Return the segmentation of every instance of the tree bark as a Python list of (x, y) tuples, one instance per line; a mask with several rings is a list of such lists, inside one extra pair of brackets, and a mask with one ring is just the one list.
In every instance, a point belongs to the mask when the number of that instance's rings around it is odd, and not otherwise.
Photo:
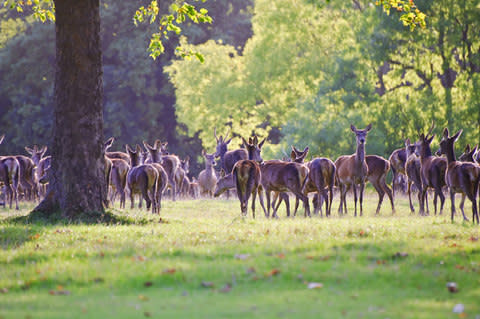
[(103, 97), (102, 68), (102, 56), (100, 38), (100, 23), (99, 0), (55, 0), (56, 20), (56, 68), (54, 98), (54, 119), (50, 184), (48, 194), (35, 210), (47, 213), (60, 210), (65, 218), (80, 218), (84, 213), (103, 212), (107, 186), (104, 173), (103, 126), (102, 101)]

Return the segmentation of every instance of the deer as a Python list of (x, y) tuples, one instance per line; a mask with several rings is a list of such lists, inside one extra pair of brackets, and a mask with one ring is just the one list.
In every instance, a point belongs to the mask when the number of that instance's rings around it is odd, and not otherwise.
[(356, 139), (356, 152), (351, 155), (345, 155), (341, 156), (335, 161), (336, 171), (336, 180), (340, 190), (340, 199), (339, 214), (343, 215), (343, 207), (345, 211), (347, 215), (346, 194), (349, 188), (353, 186), (354, 199), (355, 205), (355, 218), (357, 215), (357, 183), (359, 186), (360, 212), (360, 216), (362, 216), (363, 210), (363, 193), (365, 184), (368, 174), (368, 166), (365, 159), (365, 146), (367, 134), (371, 130), (372, 126), (370, 123), (364, 130), (358, 130), (352, 123), (350, 127), (353, 133), (355, 133)]
[[(5, 203), (8, 202), (10, 210), (12, 207), (13, 201), (15, 201), (15, 209), (19, 211), (18, 200), (18, 187), (20, 175), (20, 165), (17, 160), (14, 156), (0, 156), (0, 182), (3, 182), (5, 189)], [(5, 135), (0, 135), (0, 145), (3, 142)]]
[(392, 191), (386, 182), (386, 176), (390, 168), (390, 163), (384, 158), (380, 156), (376, 155), (368, 155), (364, 157), (368, 167), (367, 180), (373, 185), (379, 196), (379, 199), (376, 210), (376, 215), (378, 215), (382, 204), (385, 192), (389, 198), (391, 204), (392, 210), (392, 214), (395, 214), (395, 209)]
[(188, 187), (184, 188), (184, 182), (189, 182), (188, 179), (187, 175), (189, 172), (189, 161), (190, 159), (188, 155), (184, 160), (180, 160), (180, 165), (177, 169), (175, 177), (175, 179), (177, 187), (177, 195), (186, 195), (185, 189), (188, 193)]
[(192, 177), (192, 179), (190, 183), (189, 184), (189, 193), (191, 197), (195, 199), (199, 197), (200, 195), (200, 187), (198, 181), (195, 177)]
[(260, 201), (265, 213), (265, 210), (262, 194), (259, 188), (262, 177), (261, 173), (260, 164), (263, 160), (260, 154), (261, 153), (261, 149), (266, 139), (259, 143), (258, 142), (258, 137), (254, 135), (254, 138), (249, 138), (248, 143), (242, 136), (242, 140), (248, 154), (248, 160), (240, 160), (236, 162), (232, 170), (233, 180), (241, 206), (241, 212), (243, 216), (247, 216), (248, 212), (248, 201), (251, 194), (252, 198), (252, 215), (255, 219), (255, 199), (258, 192)]
[(19, 164), (20, 168), (19, 185), (23, 192), (25, 200), (35, 201), (38, 196), (38, 185), (35, 174), (35, 164), (31, 158), (23, 155), (16, 155), (15, 157)]
[(157, 147), (159, 143), (155, 143), (155, 146), (150, 146), (147, 142), (143, 141), (144, 146), (150, 156), (151, 163), (150, 164), (156, 169), (158, 173), (157, 186), (157, 192), (156, 196), (158, 213), (161, 209), (161, 204), (162, 196), (167, 187), (169, 181), (168, 172), (164, 169), (163, 164), (163, 157), (161, 154), (161, 150)]
[[(437, 213), (437, 197), (440, 197), (441, 204), (440, 207), (440, 214), (442, 214), (445, 200), (445, 196), (443, 195), (442, 188), (446, 186), (445, 175), (447, 164), (447, 159), (433, 156), (430, 145), (435, 135), (429, 136), (435, 127), (434, 122), (425, 136), (422, 132), (419, 136), (419, 141), (416, 145), (416, 152), (417, 156), (420, 156), (421, 168), (422, 190), (422, 202), (420, 206), (420, 215), (428, 215), (429, 213), (427, 198), (427, 191), (429, 187), (434, 189), (434, 198), (435, 216)], [(425, 213), (425, 208), (426, 204), (427, 208)]]
[[(405, 141), (405, 152), (407, 157), (405, 165), (405, 170), (407, 178), (407, 190), (408, 194), (411, 213), (415, 212), (411, 197), (411, 189), (412, 183), (417, 188), (418, 192), (418, 199), (420, 207), (422, 207), (423, 203), (421, 199), (423, 186), (422, 187), (421, 170), (421, 165), (420, 158), (416, 154), (416, 150), (417, 144), (411, 144), (409, 137)], [(420, 208), (420, 212), (424, 210), (423, 208)]]
[(455, 134), (450, 137), (448, 128), (444, 128), (443, 136), (440, 142), (440, 147), (436, 154), (446, 154), (447, 162), (447, 166), (445, 176), (447, 186), (449, 190), (451, 202), (451, 220), (454, 221), (454, 216), (456, 212), (455, 205), (455, 194), (459, 192), (462, 196), (460, 207), (464, 220), (468, 221), (468, 219), (465, 215), (464, 210), (464, 205), (465, 197), (468, 197), (472, 204), (473, 223), (475, 224), (475, 218), (478, 225), (479, 224), (479, 220), (477, 204), (477, 196), (480, 179), (480, 166), (477, 164), (469, 162), (461, 162), (456, 160), (454, 149), (454, 145), (464, 130), (460, 130)]
[(111, 175), (110, 183), (112, 187), (112, 190), (110, 200), (113, 205), (117, 192), (120, 196), (120, 208), (125, 209), (125, 203), (126, 199), (125, 190), (127, 179), (127, 175), (130, 168), (129, 162), (119, 158), (111, 158), (110, 160), (112, 164)]
[(390, 167), (392, 171), (393, 175), (392, 184), (392, 195), (394, 199), (395, 197), (395, 191), (398, 186), (399, 175), (402, 174), (406, 176), (405, 166), (407, 158), (405, 148), (401, 148), (393, 151), (389, 158)]
[[(306, 163), (303, 162), (309, 151), (309, 147), (305, 147), (304, 151), (299, 151), (296, 147), (292, 145), (291, 159), (295, 162), (303, 164), (304, 163), (309, 169), (308, 181), (305, 190), (307, 193), (312, 192), (316, 192), (314, 199), (314, 215), (318, 214), (319, 209), (322, 217), (321, 204), (323, 200), (325, 203), (326, 217), (330, 216), (333, 196), (333, 190), (335, 179), (336, 166), (330, 159), (322, 157), (313, 159)], [(297, 197), (296, 202), (294, 215), (296, 215), (299, 201)]]
[(459, 160), (463, 162), (470, 162), (474, 163), (476, 162), (474, 157), (477, 151), (478, 146), (476, 146), (472, 149), (470, 148), (470, 144), (467, 144), (465, 148), (463, 153), (459, 156)]
[(115, 159), (113, 158), (120, 159), (121, 159), (125, 161), (130, 165), (130, 157), (127, 153), (119, 151), (109, 152), (108, 149), (112, 146), (115, 139), (113, 138), (115, 137), (111, 137), (104, 143), (105, 149), (105, 156), (110, 159)]
[(237, 161), (242, 160), (248, 159), (248, 153), (246, 149), (242, 148), (230, 151), (227, 150), (228, 144), (231, 142), (232, 138), (228, 139), (227, 138), (229, 131), (228, 131), (224, 139), (222, 136), (218, 137), (216, 133), (216, 127), (214, 130), (214, 135), (217, 143), (215, 155), (216, 158), (220, 157), (220, 167), (228, 174), (232, 172), (233, 167)]
[(157, 214), (157, 203), (156, 199), (157, 189), (158, 172), (156, 168), (149, 164), (142, 164), (142, 159), (141, 157), (142, 151), (141, 147), (137, 144), (134, 152), (127, 143), (126, 150), (130, 157), (131, 167), (127, 175), (127, 185), (129, 192), (132, 210), (134, 207), (134, 194), (140, 193), (146, 202), (147, 210), (149, 210), (152, 205), (152, 212)]
[(167, 187), (171, 188), (172, 196), (172, 200), (175, 201), (176, 199), (177, 187), (176, 178), (177, 170), (180, 166), (180, 160), (177, 155), (169, 154), (167, 147), (169, 142), (162, 142), (159, 140), (155, 140), (155, 148), (160, 150), (162, 165), (166, 172), (168, 177), (168, 183)]
[(50, 166), (51, 158), (50, 156), (44, 156), (49, 147), (44, 146), (39, 149), (35, 144), (33, 148), (25, 147), (25, 150), (29, 153), (31, 157), (30, 157), (34, 164), (33, 177), (36, 182), (38, 182), (37, 187), (38, 188), (37, 192), (39, 197), (45, 196), (46, 190), (46, 185), (48, 182), (47, 172)]
[(216, 185), (217, 179), (213, 166), (215, 165), (215, 153), (210, 154), (206, 153), (206, 151), (202, 149), (202, 154), (205, 160), (205, 169), (200, 172), (198, 178), (198, 183), (200, 187), (201, 193), (203, 195), (207, 195), (212, 198)]

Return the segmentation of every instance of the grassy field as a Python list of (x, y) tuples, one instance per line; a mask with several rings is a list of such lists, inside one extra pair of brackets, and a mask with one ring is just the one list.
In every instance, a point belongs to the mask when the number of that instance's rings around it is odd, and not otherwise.
[[(364, 217), (353, 218), (353, 201), (348, 198), (349, 216), (337, 217), (338, 198), (334, 198), (334, 212), (331, 218), (286, 218), (283, 210), (278, 220), (270, 220), (257, 213), (257, 219), (239, 217), (239, 201), (229, 200), (164, 201), (162, 220), (143, 211), (113, 210), (117, 214), (130, 216), (139, 223), (127, 225), (52, 225), (16, 223), (11, 221), (10, 216), (26, 214), (33, 206), (25, 208), (20, 213), (0, 207), (0, 318), (285, 318), (480, 318), (480, 257), (479, 226), (463, 223), (457, 214), (455, 223), (450, 223), (448, 199), (443, 216), (420, 217), (409, 214), (407, 198), (397, 198), (397, 214), (392, 217), (388, 202), (384, 203), (380, 216), (374, 216), (377, 196), (368, 193)], [(458, 284), (458, 293), (449, 292), (446, 286), (449, 281)], [(453, 308), (462, 303), (464, 310), (454, 314)], [(465, 208), (471, 220), (471, 209), (469, 203)]]

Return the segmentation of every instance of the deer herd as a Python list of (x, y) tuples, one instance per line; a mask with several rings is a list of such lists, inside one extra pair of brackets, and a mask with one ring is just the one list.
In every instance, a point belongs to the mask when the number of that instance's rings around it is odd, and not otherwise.
[[(173, 202), (179, 197), (219, 196), (224, 193), (228, 197), (232, 191), (237, 193), (243, 215), (247, 215), (248, 203), (251, 196), (251, 210), (255, 219), (255, 203), (257, 195), (266, 217), (278, 217), (278, 209), (284, 201), (287, 216), (291, 216), (289, 194), (295, 197), (294, 217), (297, 212), (300, 200), (303, 204), (305, 217), (310, 215), (309, 193), (313, 193), (313, 213), (323, 215), (321, 206), (325, 205), (325, 215), (330, 217), (335, 186), (338, 190), (340, 199), (338, 210), (339, 215), (347, 214), (347, 192), (352, 188), (354, 203), (354, 216), (363, 215), (363, 195), (366, 182), (371, 182), (379, 197), (375, 214), (379, 213), (385, 194), (389, 197), (392, 213), (395, 212), (395, 185), (401, 176), (405, 176), (411, 213), (415, 212), (411, 194), (413, 187), (418, 191), (419, 215), (429, 215), (428, 191), (433, 190), (434, 211), (437, 215), (437, 200), (440, 199), (439, 213), (442, 214), (445, 201), (444, 192), (446, 188), (450, 196), (452, 222), (456, 213), (455, 194), (461, 193), (460, 209), (464, 220), (468, 220), (463, 209), (466, 196), (471, 201), (473, 222), (479, 223), (477, 202), (480, 180), (480, 151), (467, 145), (462, 155), (456, 160), (454, 145), (461, 135), (462, 129), (452, 136), (448, 129), (444, 128), (439, 150), (434, 154), (430, 147), (434, 137), (432, 124), (427, 134), (420, 133), (418, 141), (413, 143), (406, 138), (404, 147), (393, 151), (388, 160), (378, 155), (366, 155), (365, 147), (368, 133), (373, 127), (370, 123), (365, 129), (357, 129), (354, 125), (350, 127), (356, 138), (356, 150), (354, 154), (340, 156), (334, 161), (324, 157), (317, 157), (305, 163), (310, 148), (299, 150), (293, 145), (289, 159), (263, 161), (261, 151), (266, 140), (259, 141), (257, 136), (250, 137), (248, 141), (242, 138), (243, 146), (238, 149), (228, 151), (228, 145), (233, 138), (218, 136), (215, 128), (214, 135), (217, 144), (215, 152), (210, 154), (203, 150), (202, 154), (205, 160), (205, 167), (196, 178), (189, 179), (189, 158), (181, 159), (167, 151), (168, 143), (157, 140), (151, 145), (143, 141), (144, 148), (137, 144), (134, 149), (127, 145), (124, 152), (108, 152), (114, 141), (114, 137), (105, 141), (105, 177), (109, 186), (109, 202), (114, 203), (118, 194), (120, 208), (125, 208), (126, 196), (130, 197), (130, 207), (134, 208), (134, 195), (140, 194), (139, 208), (145, 199), (147, 209), (159, 214), (163, 195), (169, 193)], [(33, 202), (45, 195), (49, 177), (50, 156), (45, 156), (47, 146), (40, 147), (24, 148), (30, 156), (0, 156), (0, 177), (4, 198), (3, 204), (12, 207), (14, 201), (17, 210), (19, 197)], [(391, 167), (393, 175), (392, 189), (386, 182), (386, 176)], [(215, 170), (216, 158), (220, 167), (220, 174)], [(0, 136), (0, 145), (5, 137)]]

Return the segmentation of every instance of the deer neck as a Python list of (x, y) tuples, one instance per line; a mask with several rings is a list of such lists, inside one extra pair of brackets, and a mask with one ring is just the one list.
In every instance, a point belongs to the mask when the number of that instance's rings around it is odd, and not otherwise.
[(357, 147), (355, 155), (356, 155), (356, 162), (359, 163), (363, 163), (365, 160), (365, 144), (357, 144)]
[(446, 150), (445, 154), (447, 159), (447, 162), (448, 164), (456, 162), (456, 159), (455, 154), (453, 148), (454, 147), (450, 147)]

